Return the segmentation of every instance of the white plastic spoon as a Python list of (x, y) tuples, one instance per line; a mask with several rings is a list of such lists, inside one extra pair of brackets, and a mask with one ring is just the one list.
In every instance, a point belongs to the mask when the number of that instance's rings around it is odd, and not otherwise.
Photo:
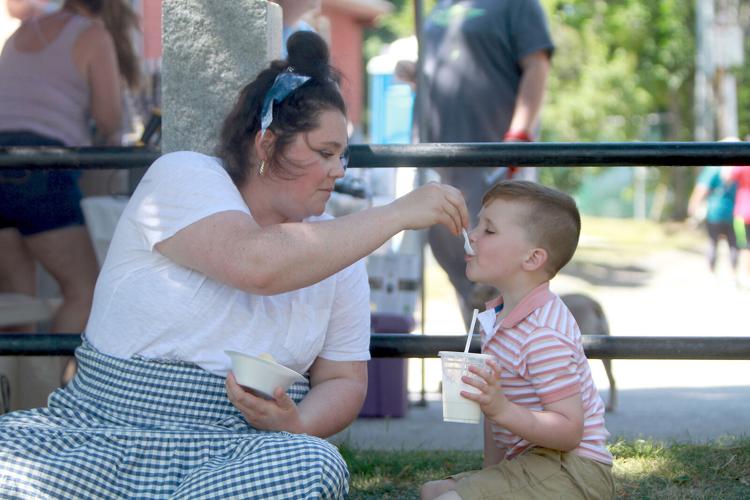
[(476, 255), (470, 243), (468, 234), (465, 228), (463, 230), (462, 228), (464, 239), (464, 249), (467, 255), (473, 256)]

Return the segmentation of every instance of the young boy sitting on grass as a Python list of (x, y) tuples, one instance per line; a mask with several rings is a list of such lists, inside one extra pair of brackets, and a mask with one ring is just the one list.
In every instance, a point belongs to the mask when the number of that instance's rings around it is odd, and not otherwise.
[(467, 256), (466, 274), (471, 281), (495, 286), (501, 293), (478, 318), (482, 328), (482, 351), (493, 356), (486, 370), (470, 367), (473, 376), (464, 376), (463, 381), (479, 390), (477, 395), (462, 390), (461, 396), (479, 403), (484, 415), (484, 468), (429, 482), (421, 487), (422, 499), (518, 499), (575, 498), (598, 499), (613, 498), (612, 456), (604, 445), (609, 434), (604, 425), (604, 405), (593, 382), (588, 362), (583, 350), (580, 331), (573, 317), (560, 298), (549, 290), (549, 281), (572, 257), (577, 247), (581, 224), (575, 201), (566, 194), (528, 181), (503, 181), (492, 187), (484, 196), (478, 226), (470, 232), (470, 240), (476, 256)]

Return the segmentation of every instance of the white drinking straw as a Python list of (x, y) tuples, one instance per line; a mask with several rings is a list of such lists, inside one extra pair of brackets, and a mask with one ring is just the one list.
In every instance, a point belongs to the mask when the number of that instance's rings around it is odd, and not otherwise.
[(467, 339), (464, 352), (467, 353), (469, 352), (470, 345), (474, 328), (478, 313), (478, 309), (474, 309), (472, 318), (471, 323), (469, 329), (467, 333)]

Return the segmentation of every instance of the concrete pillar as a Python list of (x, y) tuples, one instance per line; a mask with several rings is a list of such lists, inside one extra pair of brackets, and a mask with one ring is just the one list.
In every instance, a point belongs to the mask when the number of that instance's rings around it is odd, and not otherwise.
[(208, 0), (170, 0), (163, 3), (163, 46), (162, 81), (163, 113), (161, 150), (165, 152), (188, 150), (213, 154), (222, 121), (241, 88), (253, 78), (271, 59), (279, 57), (281, 46), (281, 8), (276, 4), (263, 0), (233, 0), (229, 2)]

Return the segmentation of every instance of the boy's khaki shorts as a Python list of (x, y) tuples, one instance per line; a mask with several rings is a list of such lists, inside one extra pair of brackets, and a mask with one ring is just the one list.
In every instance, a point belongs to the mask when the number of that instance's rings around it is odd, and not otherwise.
[(465, 500), (504, 499), (522, 500), (529, 499), (614, 499), (614, 483), (610, 466), (571, 453), (535, 447), (510, 461), (502, 461), (498, 464), (478, 471), (469, 471), (448, 477), (458, 482), (454, 491)]

